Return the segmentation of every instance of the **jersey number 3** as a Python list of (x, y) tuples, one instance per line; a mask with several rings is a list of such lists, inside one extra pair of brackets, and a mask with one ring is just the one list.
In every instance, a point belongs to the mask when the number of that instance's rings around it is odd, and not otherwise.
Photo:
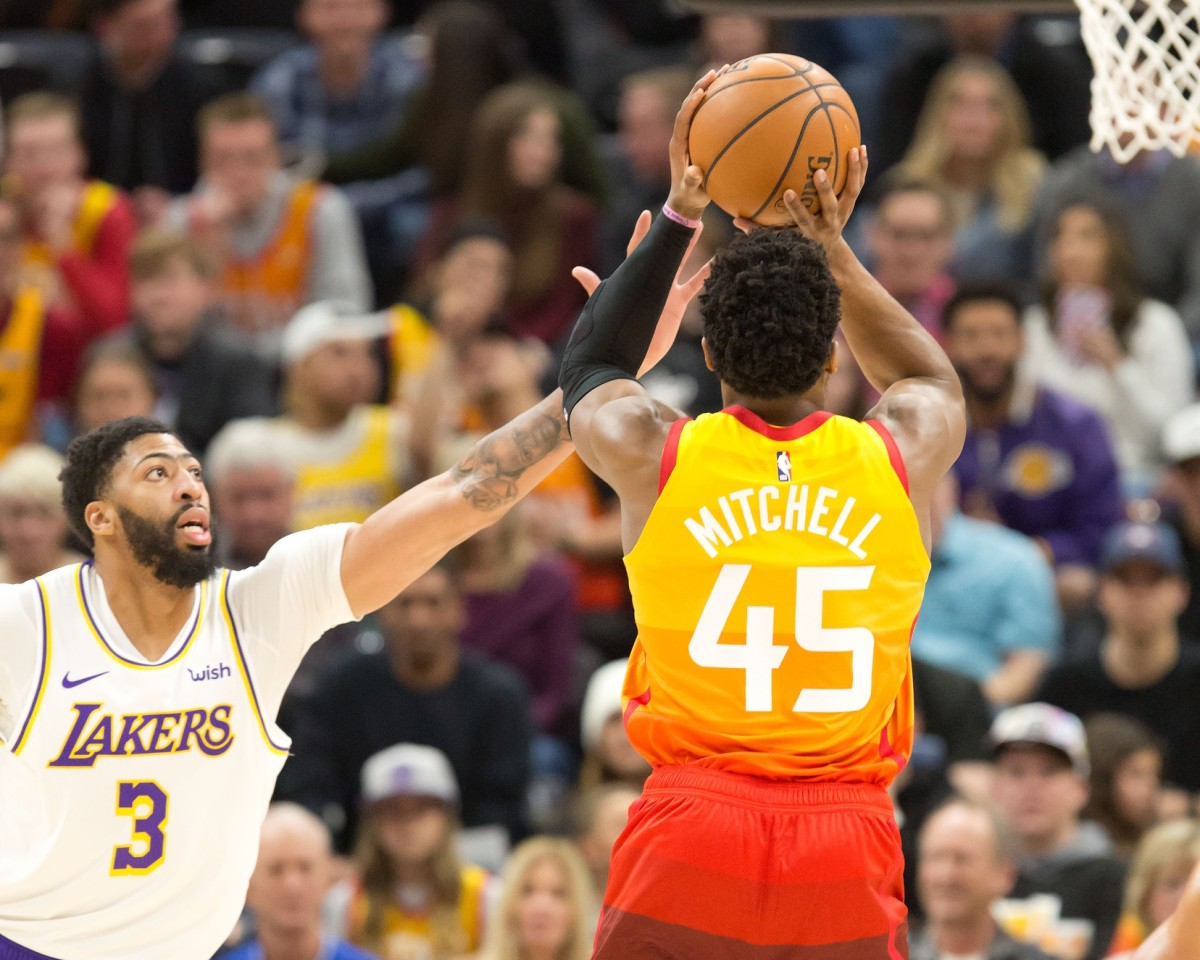
[[(871, 696), (874, 658), (874, 635), (864, 627), (830, 628), (823, 627), (823, 600), (827, 592), (867, 590), (871, 581), (875, 567), (802, 567), (797, 569), (794, 636), (800, 649), (823, 653), (849, 653), (851, 657), (851, 686), (847, 688), (805, 688), (799, 693), (792, 710), (818, 713), (851, 712), (865, 708)], [(789, 647), (773, 644), (775, 608), (766, 606), (747, 607), (744, 645), (719, 642), (752, 566), (745, 564), (724, 564), (689, 643), (689, 655), (699, 667), (745, 670), (745, 709), (749, 712), (769, 712), (773, 710), (773, 673), (786, 657)]]
[(115, 875), (145, 875), (156, 869), (162, 862), (165, 851), (165, 827), (168, 810), (168, 795), (156, 781), (123, 781), (117, 783), (117, 815), (132, 816), (133, 845), (119, 845), (114, 848), (110, 874)]

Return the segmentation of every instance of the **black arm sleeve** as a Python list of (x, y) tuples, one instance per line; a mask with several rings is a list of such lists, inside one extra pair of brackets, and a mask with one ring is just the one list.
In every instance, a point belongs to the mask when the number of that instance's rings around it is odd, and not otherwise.
[(645, 357), (664, 307), (694, 231), (661, 214), (651, 227), (646, 237), (607, 280), (603, 281), (583, 308), (566, 347), (559, 377), (568, 418), (575, 405), (589, 392), (604, 383), (617, 379), (635, 379)]

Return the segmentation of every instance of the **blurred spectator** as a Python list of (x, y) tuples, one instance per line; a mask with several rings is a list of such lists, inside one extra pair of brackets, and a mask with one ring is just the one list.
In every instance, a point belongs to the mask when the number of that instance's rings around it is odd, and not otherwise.
[(328, 830), (320, 819), (301, 807), (287, 802), (270, 806), (263, 823), (257, 863), (247, 889), (247, 906), (253, 913), (255, 934), (231, 951), (221, 955), (222, 960), (312, 960), (373, 960), (373, 956), (341, 940), (330, 940), (321, 932), (322, 904), (332, 882), (332, 853)]
[(1142, 721), (1165, 741), (1168, 750), (1163, 779), (1194, 794), (1200, 790), (1200, 756), (1194, 747), (1200, 737), (1200, 648), (1181, 643), (1175, 619), (1187, 602), (1188, 590), (1178, 538), (1165, 524), (1134, 523), (1114, 527), (1105, 545), (1098, 603), (1107, 628), (1099, 651), (1066, 659), (1047, 674), (1038, 697), (1086, 719), (1098, 712), (1118, 712)]
[(991, 734), (995, 755), (994, 797), (999, 813), (1016, 841), (1018, 874), (1011, 896), (1018, 901), (1039, 895), (1051, 895), (1060, 901), (1059, 916), (1066, 920), (1084, 920), (1090, 924), (1086, 960), (1096, 960), (1105, 954), (1117, 922), (1125, 873), (1124, 865), (1113, 857), (1108, 839), (1097, 825), (1080, 822), (1080, 814), (1087, 801), (1089, 766), (1083, 725), (1076, 716), (1040, 702), (1006, 709), (995, 718)]
[(598, 911), (598, 901), (583, 859), (569, 841), (548, 837), (534, 837), (524, 842), (513, 851), (501, 877), (503, 892), (481, 958), (485, 960), (586, 960), (590, 957)]
[(0, 346), (6, 362), (0, 373), (0, 455), (38, 434), (40, 422), (55, 413), (48, 406), (65, 404), (70, 395), (78, 365), (82, 336), (79, 321), (71, 314), (58, 307), (48, 306), (40, 289), (23, 281), (19, 267), (21, 237), (18, 208), (12, 200), (0, 194)]
[(1186, 819), (1162, 824), (1149, 831), (1141, 841), (1134, 856), (1126, 888), (1122, 913), (1109, 957), (1131, 960), (1133, 951), (1145, 941), (1149, 935), (1172, 915), (1180, 903), (1191, 871), (1200, 858), (1200, 822)]
[(1021, 305), (1008, 283), (977, 282), (965, 284), (946, 306), (942, 323), (946, 349), (960, 376), (967, 404), (969, 427), (963, 451), (955, 466), (964, 512), (981, 519), (993, 519), (1036, 540), (1054, 564), (1060, 602), (1068, 613), (1079, 610), (1094, 594), (1102, 540), (1108, 529), (1124, 517), (1118, 473), (1106, 426), (1092, 410), (1065, 395), (1032, 382), (1020, 365), (1024, 344)]
[(597, 893), (602, 895), (607, 886), (612, 849), (627, 824), (630, 808), (641, 796), (639, 787), (617, 781), (596, 785), (584, 791), (578, 796), (575, 806), (575, 835), (576, 843), (590, 871)]
[(454, 772), (444, 754), (431, 747), (402, 742), (371, 756), (363, 766), (361, 788), (363, 817), (355, 854), (359, 874), (348, 905), (346, 921), (347, 939), (378, 954), (384, 960), (453, 960), (480, 949), (495, 893), (494, 882), (481, 867), (462, 864), (455, 847), (460, 796)]
[(908, 309), (931, 334), (940, 339), (942, 313), (956, 286), (947, 271), (953, 252), (954, 214), (950, 199), (943, 190), (927, 183), (893, 180), (880, 193), (868, 230), (867, 237), (872, 273), (892, 296)]
[(588, 682), (582, 707), (581, 724), (581, 738), (584, 751), (584, 762), (580, 778), (580, 789), (585, 792), (603, 783), (622, 783), (640, 790), (650, 772), (650, 766), (629, 742), (624, 726), (622, 692), (628, 660), (617, 660), (606, 664), (595, 671)]
[(949, 957), (977, 957), (992, 960), (1049, 960), (1048, 956), (1032, 946), (1019, 943), (999, 928), (991, 912), (992, 905), (1008, 894), (1016, 878), (1012, 844), (1004, 827), (987, 808), (962, 800), (951, 800), (933, 812), (920, 832), (918, 866), (918, 891), (926, 918), (924, 928), (909, 941), (910, 960), (942, 960)]
[(1006, 71), (993, 60), (978, 56), (963, 56), (946, 65), (934, 79), (912, 141), (896, 172), (905, 177), (936, 184), (953, 200), (956, 231), (952, 269), (956, 276), (999, 275), (1022, 277), (1030, 275), (1031, 219), (1034, 199), (1045, 170), (1045, 159), (1031, 147), (1028, 114), (1020, 93)]
[(526, 687), (514, 672), (461, 651), (458, 637), (466, 617), (456, 572), (445, 562), (423, 575), (376, 615), (385, 643), (381, 653), (357, 656), (325, 677), (296, 723), (294, 755), (281, 775), (280, 792), (326, 817), (344, 845), (353, 832), (357, 815), (359, 775), (366, 758), (387, 746), (406, 741), (436, 746), (449, 757), (461, 789), (463, 823), (470, 828), (498, 824), (514, 839), (522, 834), (524, 801), (529, 775), (531, 727)]
[(285, 415), (273, 422), (295, 478), (293, 525), (298, 530), (335, 522), (360, 522), (399, 495), (408, 472), (408, 419), (390, 407), (367, 403), (379, 390), (379, 364), (372, 351), (372, 340), (386, 332), (387, 320), (381, 315), (356, 315), (337, 304), (320, 302), (303, 307), (288, 324), (281, 341), (284, 367), (283, 402)]
[(941, 30), (928, 42), (903, 54), (884, 82), (878, 148), (872, 145), (872, 165), (877, 177), (899, 160), (907, 149), (931, 85), (942, 67), (959, 55), (987, 56), (999, 62), (1009, 73), (1029, 108), (1034, 148), (1052, 159), (1089, 140), (1090, 66), (1085, 55), (1078, 50), (1046, 42), (1040, 35), (1036, 19), (1021, 19), (1012, 12), (987, 10), (958, 13), (941, 18)]
[(0, 460), (0, 583), (21, 583), (63, 566), (84, 561), (84, 557), (66, 546), (68, 528), (62, 505), (59, 477), (64, 461), (60, 455), (44, 446), (30, 444), (17, 447)]
[(1171, 465), (1164, 478), (1163, 491), (1165, 502), (1163, 506), (1163, 520), (1174, 528), (1180, 539), (1190, 591), (1187, 605), (1178, 620), (1181, 635), (1186, 638), (1200, 637), (1200, 404), (1192, 404), (1173, 416), (1164, 428), (1162, 443), (1164, 455)]
[(244, 0), (182, 0), (182, 10), (185, 24), (188, 29), (224, 29), (241, 27), (287, 29), (294, 25), (296, 8), (300, 0), (274, 0), (270, 3), (248, 3)]
[(1118, 163), (1106, 149), (1096, 153), (1082, 145), (1051, 167), (1038, 200), (1037, 261), (1043, 261), (1054, 239), (1059, 212), (1070, 201), (1083, 196), (1094, 202), (1116, 206), (1125, 217), (1133, 259), (1131, 270), (1145, 295), (1177, 308), (1193, 342), (1200, 340), (1200, 235), (1191, 227), (1200, 220), (1200, 162), (1191, 154), (1178, 159), (1165, 150), (1140, 153), (1127, 163)]
[(323, 155), (351, 150), (375, 140), (381, 131), (398, 126), (406, 114), (412, 93), (422, 80), (423, 66), (409, 38), (383, 35), (389, 13), (387, 0), (302, 0), (297, 13), (298, 25), (311, 43), (288, 51), (260, 70), (249, 88), (264, 97), (271, 106), (281, 143), (301, 153)]
[(278, 435), (271, 423), (262, 417), (230, 422), (209, 445), (204, 460), (206, 486), (210, 493), (219, 536), (216, 542), (223, 566), (238, 570), (257, 565), (277, 541), (292, 531), (293, 474), (280, 447)]
[(180, 27), (177, 0), (97, 0), (93, 4), (92, 30), (97, 40), (97, 55), (81, 87), (82, 128), (92, 175), (131, 192), (142, 223), (153, 223), (163, 215), (171, 195), (191, 190), (197, 175), (196, 115), (204, 103), (220, 92), (197, 66), (177, 55), (175, 47)]
[(0, 0), (0, 29), (81, 29), (85, 26), (87, 0)]
[(135, 220), (129, 200), (108, 182), (85, 179), (87, 158), (81, 138), (79, 109), (72, 101), (52, 93), (33, 93), (18, 98), (7, 105), (6, 180), (23, 216), (22, 267), (26, 281), (41, 288), (48, 303), (69, 307), (79, 314), (88, 339), (116, 329), (128, 322), (129, 306), (128, 254), (135, 233)]
[(514, 253), (512, 284), (506, 310), (508, 327), (515, 335), (536, 337), (551, 344), (565, 332), (587, 298), (569, 273), (575, 265), (592, 266), (597, 262), (598, 212), (590, 198), (563, 184), (560, 174), (563, 156), (562, 126), (553, 96), (545, 86), (533, 83), (515, 83), (492, 92), (480, 106), (466, 150), (466, 174), (460, 195), (437, 206), (425, 242), (426, 249), (437, 250), (461, 217), (485, 217), (500, 223), (509, 237)]
[(1082, 817), (1103, 826), (1118, 856), (1127, 860), (1132, 856), (1142, 836), (1156, 822), (1162, 769), (1165, 759), (1165, 745), (1150, 729), (1136, 719), (1117, 713), (1098, 713), (1086, 719), (1085, 729), (1091, 766), (1089, 800)]
[(709, 14), (701, 17), (699, 34), (692, 57), (697, 77), (711, 69), (719, 69), (723, 66), (766, 52), (787, 52), (786, 33), (782, 26), (766, 18), (731, 14)]
[(1168, 305), (1144, 297), (1138, 283), (1126, 225), (1111, 205), (1083, 200), (1067, 202), (1054, 217), (1044, 274), (1043, 301), (1026, 312), (1026, 364), (1033, 379), (1072, 395), (1097, 410), (1109, 424), (1124, 482), (1135, 488), (1151, 481), (1159, 460), (1159, 438), (1166, 421), (1193, 398), (1193, 355), (1179, 315)]
[(464, 647), (492, 660), (507, 665), (524, 677), (532, 696), (531, 717), (542, 734), (556, 734), (571, 702), (573, 673), (579, 637), (575, 606), (575, 573), (560, 557), (538, 552), (527, 531), (523, 513), (519, 507), (492, 526), (473, 536), (457, 550), (468, 617), (459, 637)]
[(1061, 626), (1051, 571), (1042, 552), (1028, 538), (1000, 526), (964, 516), (956, 509), (957, 484), (950, 474), (938, 486), (932, 507), (932, 565), (921, 613), (912, 638), (913, 656), (960, 673), (977, 680), (993, 706), (1022, 702), (1032, 693), (1046, 667), (1058, 650)]
[(210, 441), (227, 422), (238, 418), (269, 415), (275, 411), (274, 374), (254, 353), (223, 341), (216, 332), (214, 313), (217, 295), (213, 265), (193, 239), (184, 234), (152, 231), (140, 235), (131, 254), (134, 314), (132, 337), (155, 373), (159, 390), (155, 417), (168, 425), (191, 451), (202, 458)]
[(95, 343), (85, 352), (75, 390), (72, 426), (75, 434), (82, 434), (115, 420), (131, 416), (152, 417), (156, 406), (158, 389), (155, 375), (139, 349), (128, 343), (110, 340)]
[(233, 94), (211, 102), (198, 115), (202, 180), (191, 194), (171, 207), (170, 224), (194, 234), (220, 266), (225, 318), (234, 332), (267, 356), (276, 357), (281, 329), (301, 305), (322, 300), (338, 300), (363, 311), (371, 307), (372, 295), (359, 227), (345, 198), (334, 188), (312, 181), (294, 179), (283, 171), (275, 128), (268, 105), (252, 94)]

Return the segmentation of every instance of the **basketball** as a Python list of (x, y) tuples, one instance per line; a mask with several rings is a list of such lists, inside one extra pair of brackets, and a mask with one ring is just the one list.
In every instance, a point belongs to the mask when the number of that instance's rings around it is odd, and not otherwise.
[(713, 201), (732, 216), (747, 218), (772, 227), (792, 222), (782, 199), (786, 189), (795, 189), (811, 212), (820, 205), (812, 178), (816, 169), (825, 169), (838, 195), (846, 184), (848, 150), (860, 145), (860, 128), (855, 106), (841, 84), (825, 69), (801, 57), (784, 54), (762, 54), (738, 62), (712, 83), (692, 122), (688, 143), (692, 162), (705, 172), (705, 188)]

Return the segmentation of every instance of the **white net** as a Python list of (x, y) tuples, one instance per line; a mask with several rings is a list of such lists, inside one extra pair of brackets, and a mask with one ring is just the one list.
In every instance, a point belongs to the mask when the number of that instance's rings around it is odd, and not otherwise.
[(1080, 9), (1082, 34), (1096, 72), (1092, 84), (1091, 126), (1093, 131), (1092, 150), (1107, 146), (1122, 164), (1143, 150), (1166, 148), (1181, 157), (1200, 136), (1200, 0), (1075, 0)]

